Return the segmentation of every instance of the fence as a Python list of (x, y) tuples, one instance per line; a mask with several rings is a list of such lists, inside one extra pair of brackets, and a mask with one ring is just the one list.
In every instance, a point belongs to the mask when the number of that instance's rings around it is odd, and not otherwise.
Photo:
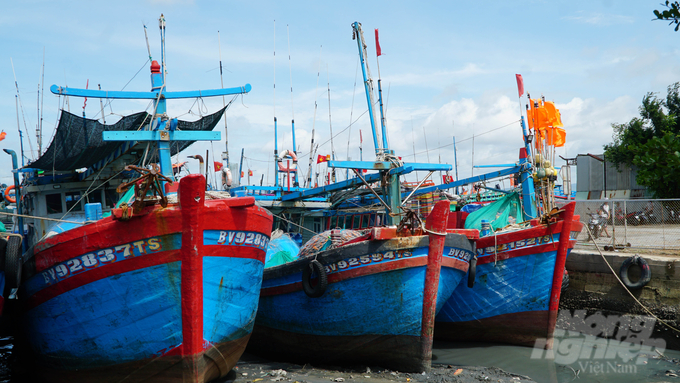
[[(601, 248), (618, 249), (628, 247), (673, 250), (680, 250), (680, 199), (656, 200), (598, 200), (576, 201), (575, 214), (580, 215), (580, 220), (585, 226), (578, 237), (578, 247), (594, 246), (596, 242)], [(603, 229), (596, 229), (598, 221), (606, 224)], [(592, 236), (588, 232), (587, 227), (591, 228)]]

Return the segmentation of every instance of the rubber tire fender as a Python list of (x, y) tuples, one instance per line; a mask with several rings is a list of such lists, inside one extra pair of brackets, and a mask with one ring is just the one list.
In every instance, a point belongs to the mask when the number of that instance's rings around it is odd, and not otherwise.
[[(625, 260), (621, 266), (619, 273), (619, 275), (622, 281), (627, 288), (633, 290), (640, 289), (646, 285), (651, 279), (651, 271), (647, 262), (645, 259), (636, 254), (636, 255)], [(628, 276), (629, 267), (633, 264), (638, 264), (641, 270), (640, 278), (636, 283), (631, 282)]]
[(565, 292), (568, 288), (569, 287), (570, 279), (568, 272), (565, 267), (563, 274), (563, 277), (561, 287), (561, 292)]
[(5, 273), (5, 297), (8, 297), (12, 288), (18, 287), (21, 270), (20, 271), (21, 244), (22, 240), (21, 237), (12, 235), (7, 238), (8, 242), (4, 261), (3, 270)]
[(470, 262), (468, 272), (468, 279), (467, 284), (468, 288), (473, 288), (475, 283), (476, 273), (477, 256), (475, 254), (470, 260)]
[[(302, 277), (302, 287), (305, 294), (311, 298), (317, 298), (322, 296), (326, 291), (328, 282), (326, 273), (323, 265), (318, 260), (313, 260), (303, 268)], [(313, 273), (317, 274), (317, 284), (313, 286), (311, 282)]]

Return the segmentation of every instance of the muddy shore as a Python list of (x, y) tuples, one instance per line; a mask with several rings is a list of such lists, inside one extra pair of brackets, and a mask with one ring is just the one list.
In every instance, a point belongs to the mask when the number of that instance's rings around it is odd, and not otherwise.
[(225, 378), (215, 381), (221, 383), (244, 383), (295, 382), (302, 383), (353, 382), (376, 383), (399, 382), (418, 382), (439, 383), (458, 382), (462, 383), (481, 382), (497, 382), (518, 383), (535, 382), (530, 377), (511, 373), (492, 367), (461, 366), (434, 364), (430, 372), (426, 373), (406, 373), (384, 369), (379, 367), (363, 366), (344, 367), (334, 366), (301, 365), (269, 361), (250, 354), (244, 354), (236, 366)]

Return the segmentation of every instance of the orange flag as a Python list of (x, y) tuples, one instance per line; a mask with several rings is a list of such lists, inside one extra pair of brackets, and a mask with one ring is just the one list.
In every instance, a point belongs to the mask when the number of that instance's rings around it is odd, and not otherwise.
[(563, 147), (566, 142), (566, 131), (562, 128), (558, 127), (551, 129), (547, 132), (546, 137), (546, 145), (553, 145), (556, 147)]
[(0, 141), (4, 140), (6, 138), (6, 134), (3, 130), (1, 133), (0, 131)]
[(563, 125), (561, 119), (561, 115), (559, 111), (555, 106), (553, 102), (545, 102), (544, 106), (547, 111), (549, 120), (550, 120), (552, 126), (555, 127), (562, 127)]

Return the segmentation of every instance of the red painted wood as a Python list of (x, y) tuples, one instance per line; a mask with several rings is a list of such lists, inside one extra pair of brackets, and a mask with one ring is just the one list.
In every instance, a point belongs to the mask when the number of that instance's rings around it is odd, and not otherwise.
[[(425, 265), (428, 260), (424, 257), (416, 257), (414, 258), (408, 258), (381, 264), (375, 264), (339, 272), (328, 274), (327, 279), (329, 284), (335, 283), (362, 276), (403, 269), (421, 266)], [(268, 296), (284, 294), (302, 290), (302, 286), (301, 282), (297, 282), (290, 284), (265, 288), (261, 289), (260, 296)]]
[(556, 322), (561, 290), (563, 276), (569, 244), (570, 233), (572, 229), (572, 220), (574, 215), (575, 203), (572, 202), (564, 206), (564, 211), (560, 216), (563, 222), (557, 254), (553, 278), (549, 308), (548, 333), (547, 347), (552, 349), (553, 338), (553, 334)]
[(436, 305), (440, 274), (448, 221), (450, 202), (448, 200), (437, 202), (428, 217), (425, 225), (428, 232), (429, 241), (428, 252), (428, 262), (426, 271), (421, 334), (422, 355), (424, 356), (425, 368), (429, 370), (432, 354), (432, 345), (434, 330), (434, 321), (436, 313)]
[(475, 229), (465, 229), (447, 228), (447, 233), (459, 234), (464, 235), (469, 239), (479, 239), (479, 230)]
[(190, 374), (195, 376), (197, 382), (199, 377), (199, 369), (193, 357), (203, 352), (203, 285), (202, 264), (203, 242), (203, 228), (199, 219), (205, 200), (205, 188), (206, 182), (204, 176), (197, 174), (193, 174), (180, 179), (179, 193), (182, 221), (182, 246), (180, 250), (181, 264), (181, 299), (183, 350), (183, 355), (190, 357), (186, 358), (190, 365)]
[(469, 263), (462, 261), (461, 260), (448, 257), (443, 257), (442, 262), (442, 267), (447, 267), (457, 269), (467, 273), (467, 272), (469, 268)]

